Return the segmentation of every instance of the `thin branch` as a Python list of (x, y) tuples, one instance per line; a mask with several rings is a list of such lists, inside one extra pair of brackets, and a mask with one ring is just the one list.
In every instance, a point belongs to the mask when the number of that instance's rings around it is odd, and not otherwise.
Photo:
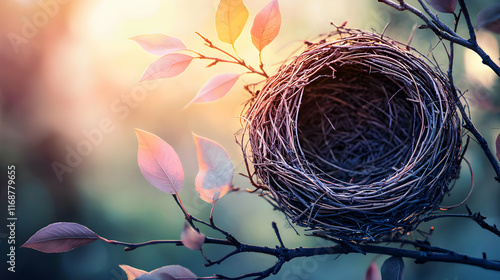
[(101, 241), (102, 240), (108, 243), (116, 245), (120, 245), (127, 246), (123, 249), (126, 251), (131, 251), (137, 248), (150, 245), (163, 244), (174, 244), (178, 246), (183, 246), (182, 241), (178, 240), (153, 240), (145, 242), (139, 243), (130, 243), (113, 240), (109, 240), (101, 237)]
[(495, 224), (493, 226), (485, 222), (486, 217), (482, 216), (479, 212), (472, 215), (471, 218), (472, 219), (480, 226), (484, 229), (485, 229), (495, 234), (500, 237), (500, 231)]
[(430, 10), (427, 6), (423, 1), (424, 0), (418, 0), (418, 1), (424, 10), (429, 16), (432, 20), (433, 23), (441, 30), (449, 34), (454, 37), (459, 38), (461, 37), (457, 34), (456, 33), (456, 28), (455, 30), (451, 30), (447, 25), (440, 21), (438, 17), (430, 11)]
[[(214, 44), (207, 38), (197, 32), (194, 32), (204, 40), (207, 47), (214, 49), (226, 55), (232, 59), (228, 60), (218, 58), (208, 57), (197, 52), (191, 51), (198, 55), (197, 59), (208, 59), (214, 61), (206, 67), (212, 66), (220, 62), (231, 63), (240, 65), (244, 67), (250, 71), (249, 73), (257, 74), (267, 78), (269, 77), (265, 71), (263, 67), (262, 61), (260, 61), (260, 65), (261, 71), (257, 70), (250, 65), (249, 65), (242, 59), (236, 54), (235, 56), (224, 50), (218, 47)], [(233, 47), (234, 49), (234, 44)]]
[(427, 222), (435, 219), (442, 218), (464, 218), (471, 219), (484, 229), (485, 229), (500, 237), (500, 231), (497, 227), (496, 225), (491, 225), (484, 221), (487, 218), (479, 213), (481, 212), (472, 213), (468, 207), (466, 206), (469, 213), (470, 214), (450, 214), (432, 215), (424, 219), (423, 222)]
[[(415, 15), (425, 22), (426, 26), (434, 32), (437, 36), (452, 42), (456, 43), (472, 50), (478, 54), (483, 60), (483, 64), (489, 66), (500, 78), (500, 67), (496, 64), (491, 59), (477, 43), (471, 40), (467, 40), (459, 36), (454, 32), (450, 33), (440, 28), (430, 19), (424, 14), (416, 8), (410, 5), (403, 1), (399, 1), (399, 4), (394, 2), (390, 0), (376, 0), (389, 6), (394, 8), (399, 11), (404, 11), (408, 10)], [(437, 19), (436, 17), (438, 23), (443, 24)], [(419, 2), (423, 3), (421, 0)]]
[(257, 279), (263, 279), (271, 275), (272, 274), (277, 274), (285, 262), (286, 261), (280, 258), (273, 266), (263, 271), (245, 274), (238, 277), (233, 277), (235, 278), (228, 277), (218, 274), (214, 275), (218, 278), (215, 279), (237, 280), (253, 277), (257, 277), (253, 279), (259, 280)]
[[(500, 271), (500, 262), (481, 258), (476, 258), (436, 247), (432, 247), (423, 242), (404, 241), (415, 246), (419, 250), (413, 250), (365, 244), (359, 244), (351, 247), (341, 245), (305, 248), (301, 247), (291, 249), (280, 247), (272, 248), (261, 246), (250, 245), (239, 243), (235, 244), (227, 240), (206, 237), (205, 244), (215, 244), (235, 247), (236, 249), (219, 260), (211, 263), (218, 264), (230, 257), (240, 253), (259, 253), (273, 256), (279, 259), (273, 266), (266, 270), (259, 272), (246, 274), (235, 278), (217, 275), (218, 279), (241, 279), (253, 277), (258, 277), (254, 279), (262, 279), (272, 274), (276, 274), (284, 263), (296, 258), (320, 255), (345, 254), (352, 253), (370, 253), (404, 257), (414, 259), (416, 263), (437, 262), (460, 263), (484, 268), (492, 270)], [(144, 246), (164, 243), (168, 243), (182, 246), (181, 240), (157, 240), (140, 243), (129, 243), (111, 240), (102, 239), (108, 243), (127, 246), (125, 250), (129, 251)]]
[(285, 247), (279, 232), (279, 230), (277, 226), (276, 222), (273, 221), (272, 224), (272, 226), (274, 230), (281, 247), (283, 248)]
[[(461, 13), (463, 13), (468, 27), (470, 39), (466, 40), (458, 35), (448, 27), (444, 29), (444, 24), (428, 10), (427, 6), (420, 0), (419, 2), (433, 20), (430, 19), (417, 9), (401, 0), (397, 3), (390, 0), (378, 0), (378, 1), (396, 9), (399, 11), (403, 11), (407, 10), (414, 14), (423, 20), (426, 24), (437, 36), (454, 43), (461, 45), (474, 51), (483, 59), (483, 64), (489, 66), (500, 78), (500, 67), (491, 60), (491, 59), (477, 43), (474, 30), (464, 0), (458, 0), (461, 8)], [(450, 67), (453, 67), (453, 58), (451, 55), (448, 76), (451, 89), (453, 93), (455, 101), (465, 123), (464, 128), (471, 132), (481, 147), (493, 168), (496, 174), (495, 180), (500, 181), (500, 165), (491, 151), (486, 140), (477, 129), (469, 118), (464, 106), (460, 103), (458, 92), (454, 85), (451, 69)]]
[(477, 44), (476, 34), (475, 33), (473, 25), (470, 18), (468, 10), (466, 4), (464, 0), (460, 0), (458, 1), (462, 12), (466, 21), (466, 22), (469, 32), (470, 39), (469, 40), (474, 43)]
[(221, 258), (215, 261), (209, 261), (206, 265), (205, 263), (205, 267), (208, 267), (217, 264), (217, 265), (222, 263), (224, 261), (232, 256), (237, 254), (241, 252), (239, 248), (238, 248), (227, 254)]
[(222, 229), (215, 225), (213, 218), (213, 216), (211, 220), (210, 218), (210, 223), (208, 223), (193, 216), (192, 217), (193, 221), (195, 221), (211, 228), (223, 234), (226, 238), (231, 244), (236, 245), (241, 244), (236, 238), (226, 231)]

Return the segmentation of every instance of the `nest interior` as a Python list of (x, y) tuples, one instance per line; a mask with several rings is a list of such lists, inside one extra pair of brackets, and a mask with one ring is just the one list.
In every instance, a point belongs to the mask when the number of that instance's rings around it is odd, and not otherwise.
[(245, 115), (246, 121), (243, 137), (248, 137), (249, 156), (245, 158), (252, 163), (254, 169), (251, 176), (256, 176), (259, 183), (266, 186), (272, 200), (294, 223), (312, 229), (314, 234), (345, 241), (377, 241), (414, 230), (429, 211), (437, 209), (452, 180), (458, 176), (461, 150), (461, 124), (447, 81), (440, 71), (433, 68), (424, 60), (392, 40), (386, 40), (377, 34), (349, 30), (335, 39), (314, 44), (279, 69), (275, 75), (267, 79), (263, 88), (251, 101)]

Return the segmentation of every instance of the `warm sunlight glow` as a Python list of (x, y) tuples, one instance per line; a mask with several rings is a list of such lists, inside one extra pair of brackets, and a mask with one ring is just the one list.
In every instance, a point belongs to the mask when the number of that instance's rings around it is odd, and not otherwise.
[(98, 39), (104, 39), (112, 34), (115, 35), (123, 28), (126, 21), (130, 19), (152, 17), (157, 12), (162, 0), (149, 0), (145, 1), (129, 0), (103, 0), (101, 1), (93, 1), (87, 5), (89, 5), (89, 14), (87, 14), (88, 21), (87, 22), (89, 31), (93, 38)]
[[(482, 63), (482, 60), (476, 53), (469, 49), (465, 49), (464, 56), (464, 60), (466, 76), (470, 81), (472, 83), (480, 85), (486, 88), (491, 88), (493, 85), (497, 77), (495, 73), (487, 66)], [(490, 57), (494, 61), (498, 61), (499, 55), (499, 47), (498, 43), (496, 39), (492, 34), (484, 32), (477, 32), (477, 39), (479, 44)]]

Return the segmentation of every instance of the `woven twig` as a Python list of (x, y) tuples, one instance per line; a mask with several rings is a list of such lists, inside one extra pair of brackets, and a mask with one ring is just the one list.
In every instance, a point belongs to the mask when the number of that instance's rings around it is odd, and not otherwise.
[(280, 209), (296, 224), (312, 229), (314, 233), (345, 241), (377, 241), (414, 230), (429, 211), (437, 209), (450, 183), (459, 174), (461, 145), (461, 122), (450, 94), (448, 81), (440, 71), (430, 66), (421, 56), (410, 51), (403, 45), (375, 34), (352, 30), (345, 30), (333, 40), (323, 40), (310, 46), (290, 62), (283, 65), (274, 76), (267, 79), (263, 88), (249, 103), (244, 116), (245, 122), (243, 132), (245, 159), (254, 166), (249, 177), (267, 191)]

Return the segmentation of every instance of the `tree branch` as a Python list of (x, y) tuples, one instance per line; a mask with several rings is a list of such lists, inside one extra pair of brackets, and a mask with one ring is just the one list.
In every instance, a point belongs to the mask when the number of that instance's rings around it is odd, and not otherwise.
[[(438, 19), (436, 17), (432, 16), (436, 21), (436, 22), (430, 19), (418, 9), (410, 5), (403, 1), (399, 1), (399, 4), (394, 2), (390, 0), (376, 0), (389, 6), (394, 8), (399, 11), (408, 11), (412, 13), (418, 17), (425, 22), (426, 26), (430, 29), (439, 37), (452, 42), (456, 43), (472, 50), (478, 54), (483, 60), (483, 63), (489, 67), (500, 77), (500, 67), (496, 64), (491, 59), (477, 43), (477, 41), (469, 39), (467, 40), (461, 37), (454, 32), (450, 29)], [(426, 9), (428, 10), (427, 6), (420, 0), (419, 0), (420, 4)], [(470, 31), (474, 32), (472, 25), (469, 28), (469, 34)], [(459, 0), (459, 2), (463, 2), (463, 0)], [(429, 13), (432, 14), (429, 9)]]
[(397, 3), (390, 0), (378, 0), (378, 1), (396, 9), (399, 11), (403, 11), (407, 10), (422, 19), (431, 30), (439, 37), (449, 41), (451, 49), (450, 53), (448, 75), (453, 96), (462, 116), (464, 123), (464, 128), (471, 132), (484, 152), (496, 174), (495, 180), (500, 183), (500, 166), (497, 160), (491, 151), (486, 140), (477, 129), (469, 118), (464, 106), (460, 101), (458, 91), (455, 87), (453, 81), (452, 69), (453, 65), (453, 43), (461, 45), (476, 52), (483, 60), (483, 64), (489, 66), (500, 78), (500, 67), (491, 60), (491, 59), (477, 43), (473, 26), (464, 0), (458, 0), (460, 6), (468, 27), (470, 39), (466, 40), (455, 33), (458, 22), (458, 18), (456, 21), (455, 31), (452, 30), (436, 17), (432, 13), (422, 0), (418, 0), (421, 5), (426, 12), (432, 19), (430, 19), (417, 9), (401, 0)]
[[(241, 243), (233, 243), (227, 240), (206, 237), (205, 244), (213, 244), (236, 247), (237, 248), (217, 261), (208, 263), (206, 266), (221, 263), (230, 257), (240, 253), (259, 253), (273, 256), (277, 258), (277, 262), (268, 269), (260, 272), (251, 273), (232, 278), (226, 276), (215, 274), (216, 279), (232, 279), (232, 280), (256, 277), (255, 279), (262, 279), (271, 275), (278, 273), (284, 263), (296, 258), (316, 256), (317, 255), (327, 255), (357, 253), (369, 253), (403, 257), (414, 259), (416, 263), (421, 264), (428, 262), (441, 262), (465, 264), (484, 268), (492, 270), (500, 271), (500, 262), (486, 259), (487, 258), (476, 258), (466, 255), (456, 253), (452, 251), (430, 246), (424, 241), (408, 241), (398, 240), (392, 242), (401, 242), (415, 246), (418, 250), (413, 250), (383, 246), (364, 244), (352, 244), (352, 246), (339, 245), (320, 247), (315, 247), (305, 248), (301, 247), (290, 249), (284, 247), (268, 248), (270, 247), (250, 245)], [(103, 239), (107, 242), (113, 244), (126, 246), (124, 250), (129, 251), (143, 246), (167, 243), (182, 246), (181, 240), (156, 240), (140, 243), (129, 243)]]

